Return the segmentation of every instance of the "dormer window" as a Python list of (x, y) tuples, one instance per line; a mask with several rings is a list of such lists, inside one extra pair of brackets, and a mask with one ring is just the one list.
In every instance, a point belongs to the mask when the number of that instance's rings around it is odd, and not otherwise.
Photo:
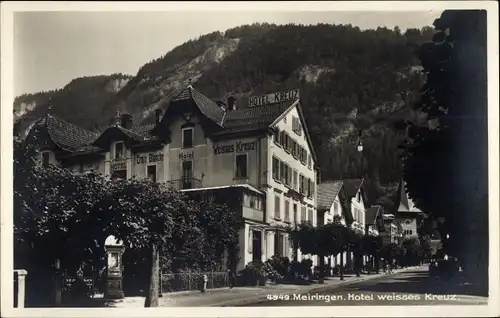
[(42, 163), (43, 167), (47, 168), (48, 166), (49, 168), (50, 160), (50, 153), (47, 151), (43, 152), (42, 153)]
[(119, 142), (115, 143), (115, 158), (113, 159), (123, 159), (124, 157), (124, 143), (122, 142)]
[(183, 128), (182, 131), (182, 148), (192, 148), (194, 143), (194, 129), (191, 127), (187, 128)]

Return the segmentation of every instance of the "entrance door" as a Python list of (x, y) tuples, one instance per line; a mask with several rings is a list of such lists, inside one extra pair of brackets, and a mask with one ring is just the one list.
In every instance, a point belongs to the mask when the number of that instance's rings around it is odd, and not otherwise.
[(182, 176), (182, 189), (191, 189), (192, 187), (193, 164), (192, 161), (183, 161), (182, 164), (182, 171), (183, 169)]
[(252, 244), (253, 252), (253, 256), (252, 260), (255, 261), (260, 261), (262, 258), (262, 233), (261, 231), (253, 230), (252, 233), (252, 240), (253, 240)]

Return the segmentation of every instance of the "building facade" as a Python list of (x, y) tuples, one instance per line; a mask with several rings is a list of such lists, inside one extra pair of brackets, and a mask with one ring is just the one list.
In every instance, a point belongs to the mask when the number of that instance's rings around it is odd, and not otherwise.
[(231, 97), (225, 102), (212, 101), (190, 85), (173, 98), (160, 102), (155, 114), (155, 123), (147, 125), (134, 125), (131, 115), (125, 114), (117, 117), (117, 122), (100, 133), (91, 132), (59, 119), (49, 113), (34, 125), (26, 139), (39, 143), (43, 164), (58, 164), (77, 173), (94, 171), (116, 178), (148, 178), (157, 182), (165, 182), (179, 190), (191, 194), (197, 192), (209, 195), (230, 194), (232, 198), (239, 198), (239, 206), (234, 209), (241, 216), (239, 269), (243, 268), (250, 261), (259, 259), (264, 261), (274, 255), (291, 256), (291, 245), (286, 234), (275, 229), (282, 226), (308, 220), (315, 226), (317, 222), (316, 204), (317, 160), (302, 112), (298, 89), (250, 98), (250, 108), (238, 109), (235, 99)]
[[(334, 222), (337, 217), (345, 227), (352, 223), (353, 219), (350, 208), (351, 206), (350, 200), (343, 186), (343, 181), (338, 180), (334, 181), (321, 182), (318, 187), (318, 193), (317, 197), (318, 203), (318, 224), (325, 224)], [(341, 264), (341, 254), (325, 258), (325, 263), (333, 267)], [(343, 252), (343, 259), (347, 260), (347, 252)]]

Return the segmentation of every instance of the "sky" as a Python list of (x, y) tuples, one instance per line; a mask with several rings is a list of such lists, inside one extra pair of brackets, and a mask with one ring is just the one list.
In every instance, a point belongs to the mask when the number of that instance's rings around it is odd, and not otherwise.
[(77, 77), (119, 73), (135, 75), (140, 67), (150, 61), (162, 56), (175, 47), (189, 40), (214, 31), (223, 31), (236, 26), (258, 22), (281, 24), (293, 23), (306, 25), (319, 23), (340, 24), (350, 24), (365, 29), (384, 27), (393, 28), (398, 25), (403, 31), (407, 28), (419, 28), (432, 25), (433, 21), (440, 16), (441, 11), (385, 12), (364, 11), (350, 12), (331, 11), (303, 12), (294, 11), (286, 12), (247, 11), (235, 13), (227, 12), (199, 12), (193, 11), (173, 12), (87, 12), (50, 11), (46, 12), (14, 12), (14, 95), (18, 95), (61, 88)]

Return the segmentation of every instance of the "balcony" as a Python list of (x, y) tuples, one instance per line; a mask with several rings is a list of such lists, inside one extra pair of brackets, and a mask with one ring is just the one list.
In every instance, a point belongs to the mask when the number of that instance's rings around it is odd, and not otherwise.
[(179, 191), (181, 190), (190, 189), (195, 189), (202, 188), (202, 182), (200, 179), (190, 178), (183, 178), (179, 179), (167, 181), (167, 184)]

